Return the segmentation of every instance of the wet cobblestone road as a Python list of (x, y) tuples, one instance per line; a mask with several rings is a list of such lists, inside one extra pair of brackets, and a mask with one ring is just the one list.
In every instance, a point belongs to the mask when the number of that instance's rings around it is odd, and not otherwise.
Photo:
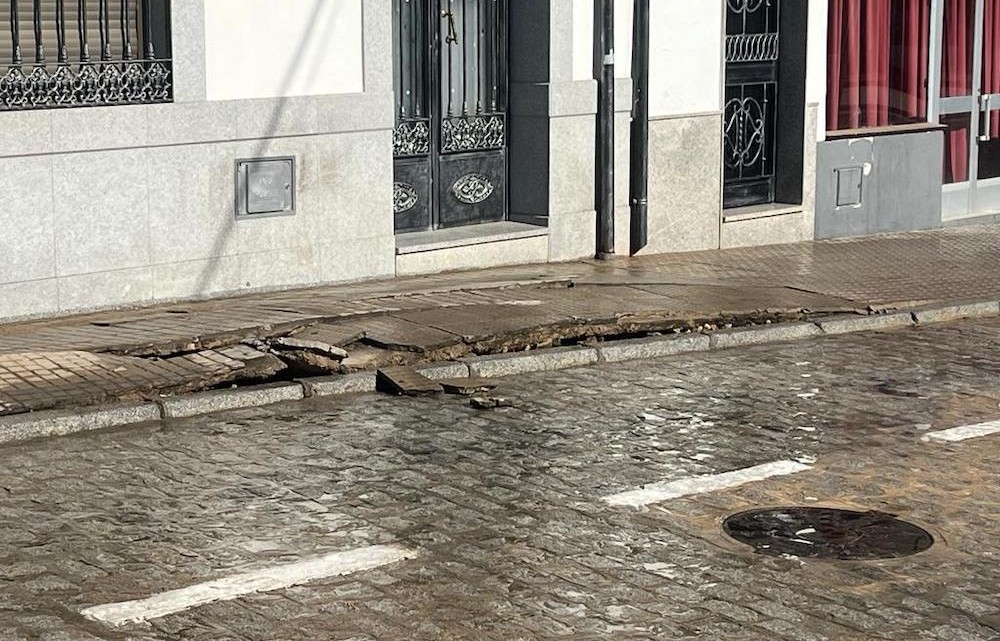
[[(1000, 320), (987, 320), (526, 376), (503, 383), (516, 408), (479, 413), (458, 396), (411, 400), (367, 395), (310, 401), (21, 445), (0, 451), (0, 639), (7, 641), (339, 640), (502, 639), (719, 639), (992, 641), (1000, 638), (1000, 469), (1000, 435), (952, 444), (922, 442), (924, 432), (1000, 419)], [(753, 506), (803, 504), (889, 511), (928, 528), (939, 543), (925, 554), (892, 561), (836, 562), (764, 557), (722, 536), (719, 520)], [(417, 558), (357, 574), (208, 605), (115, 629), (79, 615), (85, 607), (143, 597), (244, 571), (363, 546), (396, 542), (419, 552)], [(790, 459), (813, 465), (807, 472), (633, 509), (609, 506), (601, 497), (648, 484)]]

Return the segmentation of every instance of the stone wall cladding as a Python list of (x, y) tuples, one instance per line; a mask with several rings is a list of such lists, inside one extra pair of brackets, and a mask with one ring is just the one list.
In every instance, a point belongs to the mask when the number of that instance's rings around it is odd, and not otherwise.
[[(0, 271), (0, 321), (234, 293), (394, 275), (392, 215), (374, 216), (370, 212), (390, 212), (392, 93), (363, 94), (57, 110), (3, 114), (5, 126), (0, 138), (0, 183), (14, 196), (0, 214), (0, 255), (6, 256)], [(293, 155), (297, 164), (297, 203), (295, 216), (235, 220), (234, 177), (236, 159)]]

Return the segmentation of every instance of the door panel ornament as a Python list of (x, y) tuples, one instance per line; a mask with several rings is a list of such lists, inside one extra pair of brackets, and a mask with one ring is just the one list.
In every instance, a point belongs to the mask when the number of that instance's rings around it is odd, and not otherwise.
[(499, 149), (503, 148), (505, 144), (505, 126), (504, 117), (497, 115), (486, 115), (444, 119), (441, 124), (442, 136), (442, 152), (447, 153), (454, 152)]
[(411, 184), (403, 182), (395, 182), (393, 188), (393, 209), (395, 214), (402, 214), (412, 209), (418, 203), (418, 195), (415, 188)]
[(452, 190), (454, 197), (461, 202), (467, 204), (472, 205), (481, 203), (485, 201), (494, 193), (495, 189), (494, 185), (486, 175), (478, 173), (472, 173), (464, 176), (454, 183)]
[(765, 157), (765, 145), (766, 101), (764, 105), (753, 98), (731, 99), (725, 108), (725, 162), (729, 168), (752, 167)]
[(430, 150), (430, 131), (427, 121), (403, 121), (396, 125), (393, 135), (394, 156), (399, 157), (426, 155)]

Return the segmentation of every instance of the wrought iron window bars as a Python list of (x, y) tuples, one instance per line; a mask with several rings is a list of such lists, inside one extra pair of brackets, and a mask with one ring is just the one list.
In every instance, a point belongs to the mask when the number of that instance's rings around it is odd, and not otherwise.
[[(10, 111), (64, 107), (100, 106), (170, 102), (172, 95), (172, 72), (167, 34), (170, 14), (161, 0), (0, 0), (0, 18), (7, 17), (9, 24), (9, 33), (0, 32), (0, 46), (8, 45), (10, 53), (9, 64), (0, 79), (0, 110)], [(29, 16), (32, 53), (25, 59), (23, 43)]]
[(726, 76), (723, 153), (725, 178), (724, 206), (734, 207), (772, 202), (775, 198), (776, 128), (778, 81), (780, 0), (726, 0), (727, 17), (726, 56)]

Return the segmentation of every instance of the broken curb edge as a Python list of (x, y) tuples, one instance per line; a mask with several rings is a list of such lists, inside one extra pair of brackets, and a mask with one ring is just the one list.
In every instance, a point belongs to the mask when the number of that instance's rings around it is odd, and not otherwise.
[[(457, 361), (415, 367), (416, 372), (434, 381), (472, 377), (491, 378), (585, 366), (600, 363), (613, 363), (790, 341), (857, 332), (898, 329), (913, 326), (1000, 315), (1000, 300), (948, 302), (866, 316), (846, 315), (720, 330), (707, 334), (695, 333), (617, 340), (590, 346), (570, 346), (466, 358)], [(15, 444), (31, 440), (134, 425), (168, 419), (189, 418), (229, 410), (250, 408), (314, 397), (376, 392), (376, 371), (350, 374), (298, 379), (288, 382), (200, 392), (139, 403), (127, 403), (83, 409), (50, 410), (0, 417), (0, 446)]]

